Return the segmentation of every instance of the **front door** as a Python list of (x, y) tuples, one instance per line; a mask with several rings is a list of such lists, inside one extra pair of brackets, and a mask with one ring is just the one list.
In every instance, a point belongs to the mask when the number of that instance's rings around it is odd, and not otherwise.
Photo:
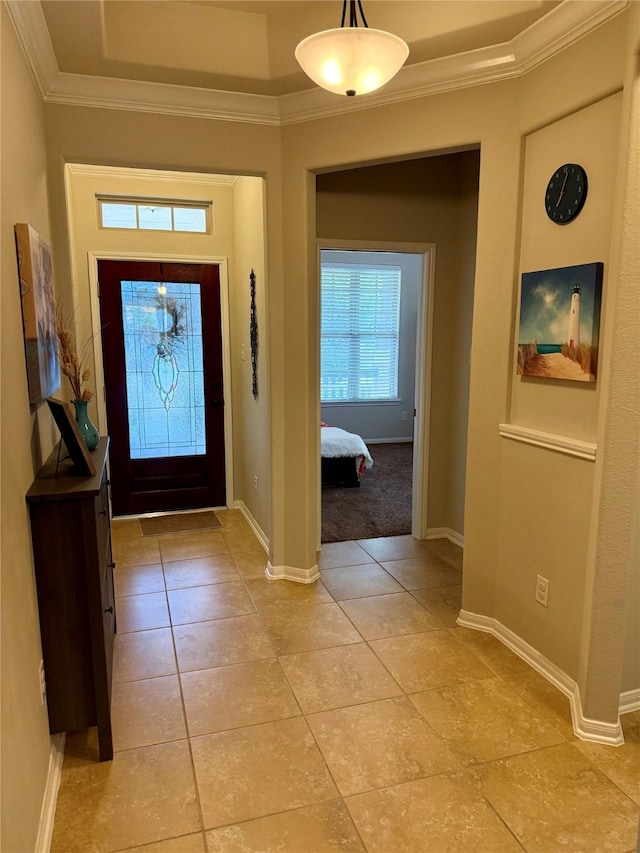
[(225, 505), (224, 411), (219, 270), (218, 265), (101, 260), (98, 265), (103, 358), (108, 429), (111, 438), (110, 471), (114, 515), (122, 515)]

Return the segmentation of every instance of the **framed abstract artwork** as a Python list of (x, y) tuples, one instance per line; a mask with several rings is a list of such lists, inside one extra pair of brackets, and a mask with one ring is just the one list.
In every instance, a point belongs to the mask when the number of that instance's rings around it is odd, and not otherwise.
[(55, 300), (53, 288), (52, 263), (50, 247), (30, 225), (22, 223), (14, 226), (17, 253), (29, 398), (31, 406), (37, 405), (57, 391), (61, 384), (55, 328)]
[(598, 262), (553, 269), (523, 273), (521, 283), (520, 314), (518, 341), (517, 374), (524, 376), (584, 382), (595, 382), (597, 376), (600, 312), (604, 263)]

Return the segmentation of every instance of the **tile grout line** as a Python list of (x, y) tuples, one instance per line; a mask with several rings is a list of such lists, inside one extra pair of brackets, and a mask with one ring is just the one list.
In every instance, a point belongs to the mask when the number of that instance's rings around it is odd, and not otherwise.
[(204, 850), (208, 851), (208, 845), (206, 839), (206, 831), (204, 825), (204, 819), (197, 774), (196, 769), (186, 708), (180, 667), (178, 657), (170, 605), (167, 586), (167, 581), (164, 566), (165, 562), (160, 549), (160, 553), (162, 569), (170, 626), (172, 644), (177, 676), (184, 724), (190, 760), (194, 791), (199, 819), (200, 825), (200, 831)]
[[(229, 551), (235, 567), (239, 574), (254, 609), (254, 614), (242, 614), (245, 615), (257, 615), (259, 619), (259, 623), (269, 638), (269, 644), (274, 652), (275, 658), (278, 661), (280, 669), (284, 674), (285, 679), (292, 693), (298, 707), (301, 712), (301, 717), (305, 722), (306, 727), (310, 734), (332, 780), (338, 793), (338, 798), (321, 801), (324, 803), (333, 802), (338, 799), (345, 806), (356, 832), (361, 839), (364, 847), (367, 848), (356, 824), (351, 815), (347, 802), (348, 798), (342, 796), (327, 761), (321, 748), (315, 737), (308, 720), (311, 715), (319, 712), (312, 712), (308, 714), (303, 711), (293, 689), (290, 681), (282, 664), (282, 658), (289, 656), (285, 654), (280, 654), (274, 649), (271, 641), (269, 632), (264, 622), (262, 612), (250, 590), (249, 585), (250, 579), (243, 576), (233, 558), (233, 553)], [(194, 760), (191, 745), (192, 738), (189, 732), (187, 721), (186, 709), (182, 684), (182, 673), (178, 664), (177, 650), (174, 633), (174, 626), (170, 624), (172, 640), (174, 659), (180, 687), (183, 719), (185, 724), (186, 737), (189, 742), (191, 765), (202, 829), (200, 833), (203, 837), (203, 841), (206, 850), (207, 845), (206, 838), (206, 831), (203, 818)], [(505, 762), (513, 759), (517, 759), (537, 752), (541, 752), (558, 747), (563, 747), (565, 743), (578, 749), (578, 744), (568, 739), (562, 732), (557, 732), (563, 739), (563, 743), (546, 746), (539, 746), (532, 749), (483, 762), (477, 762), (473, 765), (464, 766), (464, 771), (467, 772), (475, 767), (486, 767), (497, 762)], [(453, 639), (475, 658), (476, 658), (493, 673), (496, 678), (500, 678), (511, 690), (515, 694), (530, 707), (532, 707), (529, 702), (518, 694), (508, 683), (505, 676), (494, 670), (493, 666), (484, 659), (473, 647), (473, 645), (467, 645), (461, 636), (457, 635), (453, 629), (445, 625), (444, 627), (448, 634)], [(587, 760), (597, 773), (612, 783), (625, 798), (630, 801), (637, 807), (637, 804), (608, 774), (586, 755), (581, 753), (582, 757)], [(522, 843), (517, 839), (497, 810), (493, 805), (490, 800), (479, 792), (483, 800), (497, 816), (500, 821), (514, 838), (521, 849), (526, 849)], [(389, 675), (393, 683), (397, 683), (393, 675), (379, 658), (370, 645), (371, 642), (362, 637), (362, 645), (371, 650), (376, 658), (384, 669)], [(335, 598), (329, 589), (326, 589), (331, 601), (326, 603), (337, 603), (341, 611), (360, 637), (360, 632), (343, 609), (340, 602)], [(332, 649), (338, 649), (345, 646), (356, 645), (353, 643), (342, 643), (338, 645), (326, 647), (319, 649), (304, 650), (301, 652), (295, 652), (290, 654), (308, 654), (316, 651), (320, 651)], [(167, 605), (170, 616), (170, 611), (168, 603), (168, 591), (166, 587), (166, 580), (164, 568), (164, 562), (161, 558), (162, 574), (165, 584), (165, 596), (167, 601)], [(442, 740), (441, 736), (435, 731), (427, 719), (418, 711), (420, 715), (425, 721), (429, 728), (434, 731), (435, 735)], [(412, 694), (407, 691), (398, 683), (398, 686), (404, 696), (410, 699)], [(296, 809), (286, 809), (282, 811), (270, 813), (274, 815), (285, 814), (298, 810)], [(382, 791), (388, 788), (393, 788), (397, 785), (388, 785), (381, 788), (373, 788), (372, 792)], [(419, 778), (432, 779), (441, 776), (451, 775), (451, 772)], [(441, 621), (419, 600), (419, 604), (438, 621)], [(391, 639), (398, 637), (413, 636), (401, 634), (386, 638), (377, 638), (378, 640)], [(247, 823), (260, 818), (248, 818), (244, 820), (233, 823)], [(219, 622), (229, 618), (237, 618), (233, 616), (220, 619), (212, 620), (207, 619), (201, 621), (215, 621)], [(472, 683), (487, 679), (472, 679), (468, 682), (461, 682), (461, 684)], [(340, 706), (343, 707), (355, 707), (359, 705), (368, 703), (359, 702), (354, 706)], [(300, 604), (301, 607), (317, 606), (319, 605), (310, 605)], [(430, 689), (435, 691), (443, 688), (434, 687)], [(220, 667), (208, 667), (205, 669), (216, 669)], [(188, 833), (183, 836), (175, 836), (176, 838), (183, 837), (192, 833)], [(197, 623), (184, 623), (190, 625), (202, 624)], [(418, 693), (425, 692), (422, 690), (412, 692)], [(412, 590), (403, 589), (411, 594)], [(238, 664), (227, 664), (226, 666), (232, 666)], [(417, 633), (433, 633), (431, 632), (414, 632)], [(224, 731), (232, 731), (235, 729), (227, 729)], [(262, 725), (260, 722), (252, 725)], [(228, 824), (224, 826), (232, 826), (235, 824)], [(385, 571), (384, 566), (379, 566)], [(267, 817), (271, 815), (259, 816), (262, 817)], [(274, 658), (269, 658), (264, 660), (271, 660)], [(331, 567), (334, 568), (344, 568), (342, 567)], [(136, 749), (140, 747), (135, 747), (131, 749)], [(337, 709), (327, 709), (330, 710), (339, 710)], [(283, 719), (292, 719), (290, 718), (280, 718)], [(123, 848), (127, 850), (132, 848)], [(302, 808), (308, 808), (304, 806)]]

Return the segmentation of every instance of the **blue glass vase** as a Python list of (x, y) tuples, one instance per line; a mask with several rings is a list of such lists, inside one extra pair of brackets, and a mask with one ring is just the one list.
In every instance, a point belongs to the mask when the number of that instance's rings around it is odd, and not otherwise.
[(91, 451), (96, 447), (99, 441), (99, 432), (88, 416), (87, 407), (87, 402), (80, 400), (73, 400), (72, 402), (75, 408), (76, 421), (87, 448)]

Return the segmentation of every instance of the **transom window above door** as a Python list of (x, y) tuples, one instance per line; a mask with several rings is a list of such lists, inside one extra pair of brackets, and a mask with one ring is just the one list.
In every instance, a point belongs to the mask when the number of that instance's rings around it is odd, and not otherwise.
[(212, 234), (212, 202), (160, 201), (149, 199), (126, 199), (103, 196), (98, 198), (99, 216), (100, 227), (108, 229), (186, 232)]

